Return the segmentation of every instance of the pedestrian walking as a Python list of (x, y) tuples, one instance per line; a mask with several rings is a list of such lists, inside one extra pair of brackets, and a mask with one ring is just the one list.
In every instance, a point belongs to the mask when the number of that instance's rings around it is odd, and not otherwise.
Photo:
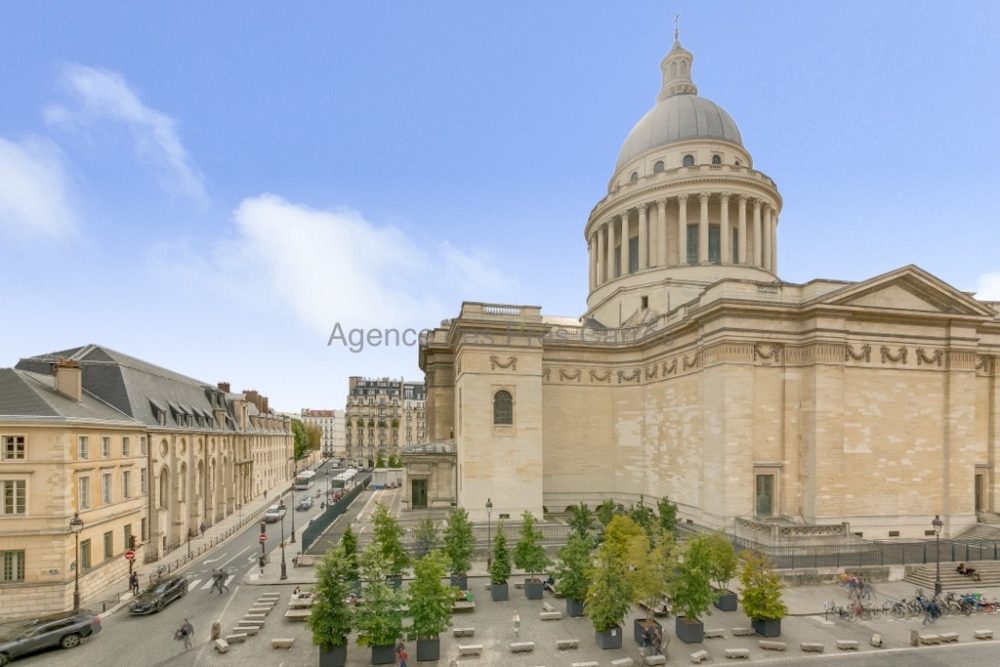
[(175, 633), (175, 638), (183, 640), (185, 651), (192, 649), (192, 639), (194, 632), (193, 627), (186, 617), (181, 625)]
[(922, 622), (922, 625), (926, 625), (933, 624), (934, 620), (932, 614), (931, 605), (930, 601), (924, 604), (924, 614)]
[(133, 595), (135, 596), (139, 595), (139, 577), (137, 572), (133, 572), (130, 576), (129, 581), (130, 589)]
[(206, 530), (206, 526), (204, 522), (202, 522), (199, 527), (201, 536), (204, 536)]
[(520, 620), (519, 614), (515, 611), (513, 615), (512, 622), (515, 638), (519, 638)]
[(408, 654), (404, 645), (397, 654), (398, 662), (398, 667), (408, 667)]
[(220, 594), (223, 594), (223, 592), (230, 592), (226, 581), (229, 577), (227, 570), (224, 568), (219, 568), (220, 582)]

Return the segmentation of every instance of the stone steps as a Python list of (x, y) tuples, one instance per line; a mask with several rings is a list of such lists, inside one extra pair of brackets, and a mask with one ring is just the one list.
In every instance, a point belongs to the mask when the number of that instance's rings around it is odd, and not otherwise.
[[(955, 570), (957, 563), (951, 562), (941, 562), (941, 581), (943, 590), (964, 590), (969, 591), (989, 587), (1000, 587), (1000, 563), (993, 561), (976, 561), (967, 563), (968, 566), (975, 568), (980, 577), (979, 581), (969, 577), (958, 574)], [(930, 564), (912, 568), (904, 577), (904, 581), (921, 587), (928, 591), (933, 591), (936, 577), (936, 564)]]

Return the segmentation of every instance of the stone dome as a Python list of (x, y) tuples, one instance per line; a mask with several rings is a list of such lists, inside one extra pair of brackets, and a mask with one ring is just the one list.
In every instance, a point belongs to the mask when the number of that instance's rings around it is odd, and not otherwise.
[(639, 120), (627, 137), (619, 153), (616, 168), (620, 168), (629, 161), (652, 149), (681, 141), (693, 139), (722, 140), (742, 146), (741, 134), (731, 116), (722, 108), (709, 99), (693, 94), (675, 94), (661, 100)]

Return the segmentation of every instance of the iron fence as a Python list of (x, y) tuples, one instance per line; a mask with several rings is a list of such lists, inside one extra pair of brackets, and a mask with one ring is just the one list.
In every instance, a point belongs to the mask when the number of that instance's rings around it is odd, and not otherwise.
[(338, 501), (329, 505), (323, 513), (311, 521), (301, 535), (301, 550), (306, 553), (314, 541), (319, 537), (330, 527), (337, 518), (345, 513), (350, 505), (371, 482), (371, 476), (369, 475), (362, 479)]

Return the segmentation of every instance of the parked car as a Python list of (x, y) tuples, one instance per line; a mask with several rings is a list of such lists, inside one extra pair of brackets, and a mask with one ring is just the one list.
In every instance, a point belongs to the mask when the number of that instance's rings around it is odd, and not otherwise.
[(277, 504), (270, 507), (264, 514), (264, 521), (271, 523), (280, 521), (284, 516), (286, 512), (285, 506)]
[(0, 666), (6, 665), (12, 660), (27, 654), (54, 647), (71, 648), (76, 647), (82, 639), (101, 632), (101, 622), (98, 616), (88, 611), (63, 613), (20, 622), (7, 623), (0, 625)]
[(313, 496), (304, 496), (299, 502), (297, 506), (297, 510), (303, 511), (311, 509), (313, 505)]
[(175, 600), (186, 595), (188, 588), (188, 582), (184, 577), (176, 576), (162, 579), (153, 584), (138, 596), (131, 604), (129, 608), (130, 614), (143, 615), (158, 612)]

